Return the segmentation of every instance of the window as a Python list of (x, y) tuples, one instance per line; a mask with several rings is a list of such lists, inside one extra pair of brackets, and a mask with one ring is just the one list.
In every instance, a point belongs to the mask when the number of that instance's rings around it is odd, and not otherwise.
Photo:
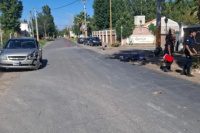
[(6, 44), (5, 48), (8, 49), (29, 49), (36, 48), (36, 45), (34, 40), (11, 40)]

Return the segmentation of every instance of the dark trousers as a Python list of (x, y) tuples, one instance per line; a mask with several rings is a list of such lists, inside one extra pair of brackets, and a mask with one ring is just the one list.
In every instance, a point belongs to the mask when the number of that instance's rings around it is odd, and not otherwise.
[(171, 62), (167, 61), (166, 64), (165, 68), (166, 67), (169, 71), (171, 69), (171, 65), (173, 62), (174, 61)]
[(166, 61), (166, 65), (165, 68), (169, 70), (171, 70), (171, 65), (173, 62), (174, 61), (170, 62)]
[[(171, 70), (171, 65), (173, 62), (174, 61), (170, 62), (166, 61), (165, 63), (166, 63), (165, 69)], [(167, 52), (167, 54), (168, 54), (168, 53)], [(173, 57), (173, 56), (172, 55), (172, 57)]]
[(190, 69), (192, 65), (192, 57), (190, 55), (186, 55), (186, 64), (184, 66), (184, 70), (187, 70), (187, 73), (190, 73)]

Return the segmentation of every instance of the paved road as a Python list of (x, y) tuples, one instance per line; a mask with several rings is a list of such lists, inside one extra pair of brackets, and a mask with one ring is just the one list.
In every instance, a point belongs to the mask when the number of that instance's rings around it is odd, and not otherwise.
[[(109, 58), (78, 46), (70, 41), (70, 47), (66, 47), (66, 39), (59, 39), (44, 48), (44, 56), (43, 67), (37, 71), (25, 71), (4, 93), (0, 95), (0, 133), (199, 133), (200, 129), (200, 85), (196, 85), (190, 82), (165, 75), (161, 73), (157, 72)], [(156, 91), (162, 91), (162, 94), (156, 95), (152, 93)]]

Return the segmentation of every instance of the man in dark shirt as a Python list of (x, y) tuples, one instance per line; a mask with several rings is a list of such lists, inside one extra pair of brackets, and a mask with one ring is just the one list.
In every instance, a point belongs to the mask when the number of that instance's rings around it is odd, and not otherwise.
[[(197, 54), (197, 52), (194, 48), (194, 43), (195, 45), (194, 38), (195, 34), (196, 36), (196, 31), (194, 30), (190, 30), (190, 33), (189, 31), (190, 35), (186, 38), (185, 43), (185, 49), (186, 61), (186, 65), (185, 63), (182, 73), (181, 71), (181, 75), (187, 75), (189, 77), (194, 77), (190, 72), (190, 68), (192, 64), (192, 56)], [(187, 69), (187, 73), (185, 72)]]
[[(169, 32), (169, 33), (166, 37), (165, 51), (164, 49), (165, 54), (168, 54), (170, 56), (174, 56), (172, 55), (174, 51), (174, 45), (175, 39), (174, 30), (170, 29)], [(167, 72), (171, 71), (171, 65), (173, 62), (166, 61), (166, 65), (163, 70), (165, 71), (163, 72)]]

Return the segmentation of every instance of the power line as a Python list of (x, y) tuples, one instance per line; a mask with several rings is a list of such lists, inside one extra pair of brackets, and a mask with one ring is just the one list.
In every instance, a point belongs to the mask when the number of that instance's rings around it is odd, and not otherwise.
[(77, 0), (73, 2), (63, 6), (51, 9), (52, 10), (54, 10), (66, 7), (71, 5), (79, 1), (80, 0)]

